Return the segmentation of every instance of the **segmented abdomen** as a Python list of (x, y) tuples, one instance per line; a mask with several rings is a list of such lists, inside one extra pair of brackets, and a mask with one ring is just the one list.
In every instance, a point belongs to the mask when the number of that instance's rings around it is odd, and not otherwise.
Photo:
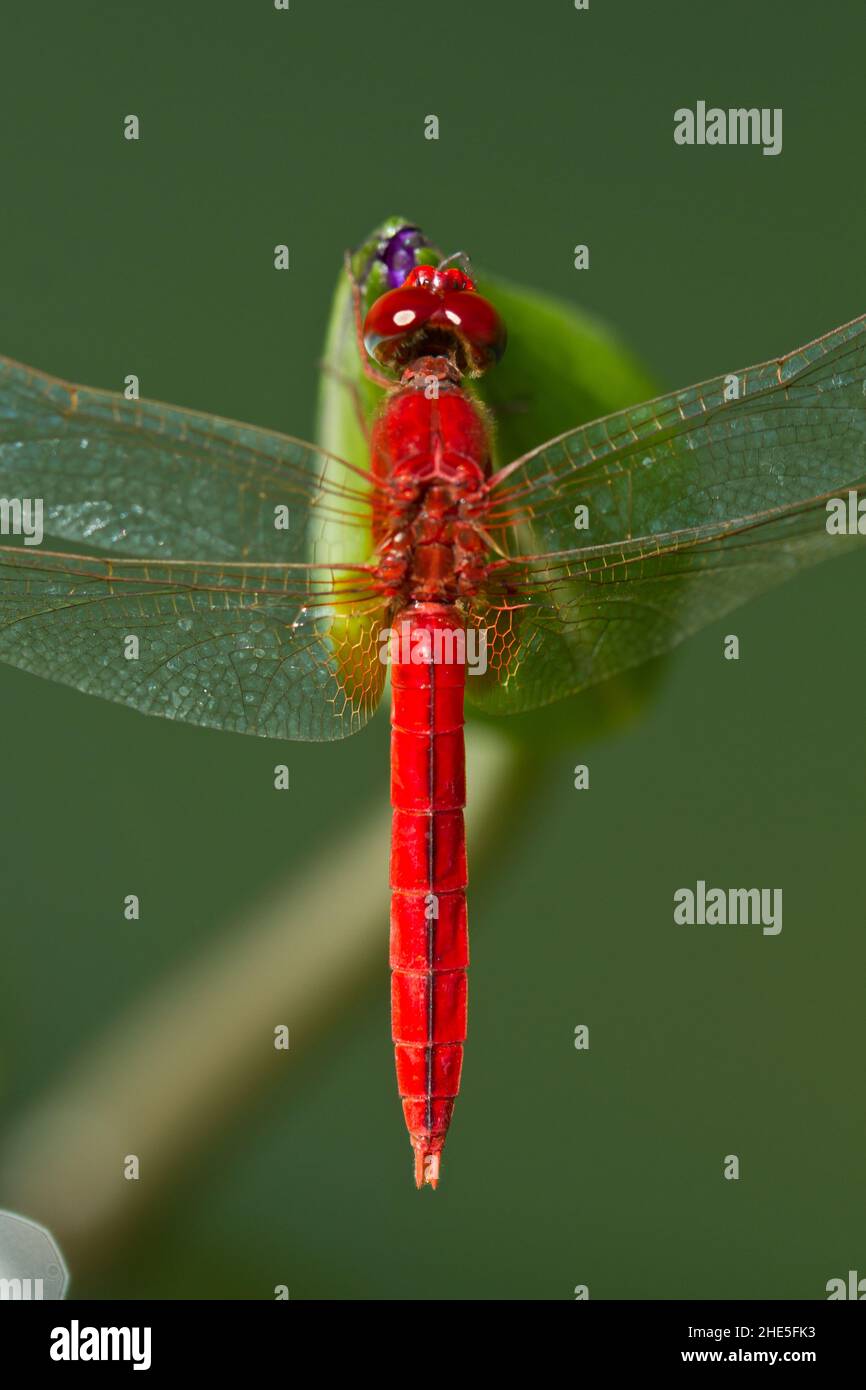
[[(463, 631), (458, 609), (440, 603), (414, 603), (400, 613), (392, 642), (391, 665), (392, 698), (391, 785), (392, 808), (391, 907), (392, 1027), (399, 1089), (415, 1158), (416, 1184), (438, 1182), (439, 1159), (459, 1086), (466, 1026), (468, 944), (466, 905), (467, 875), (463, 810), (465, 803), (465, 769), (463, 707), (466, 669), (463, 661), (437, 662), (437, 644), (422, 633)], [(427, 639), (429, 660), (407, 661), (399, 658), (422, 649)]]

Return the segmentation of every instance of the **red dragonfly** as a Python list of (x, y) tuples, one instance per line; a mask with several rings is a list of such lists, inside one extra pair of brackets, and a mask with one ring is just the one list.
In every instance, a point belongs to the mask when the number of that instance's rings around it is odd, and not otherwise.
[[(496, 470), (491, 461), (491, 420), (469, 383), (494, 365), (505, 348), (505, 326), (460, 256), (434, 265), (419, 260), (420, 235), (405, 225), (394, 229), (375, 251), (389, 287), (364, 311), (361, 284), (352, 283), (356, 330), (366, 373), (385, 392), (371, 433), (368, 468), (357, 467), (310, 443), (204, 414), (76, 386), (0, 358), (0, 477), (3, 528), (20, 534), (0, 551), (0, 658), (27, 670), (165, 718), (281, 739), (335, 740), (358, 731), (375, 711), (391, 667), (392, 776), (391, 923), (392, 1017), (398, 1084), (415, 1160), (415, 1183), (436, 1185), (462, 1066), (467, 996), (464, 701), (498, 715), (537, 707), (615, 675), (673, 647), (691, 633), (803, 566), (845, 548), (828, 516), (843, 505), (856, 521), (866, 481), (866, 316), (786, 356), (667, 395), (564, 433)], [(46, 536), (78, 545), (75, 554), (37, 544), (37, 501)]]

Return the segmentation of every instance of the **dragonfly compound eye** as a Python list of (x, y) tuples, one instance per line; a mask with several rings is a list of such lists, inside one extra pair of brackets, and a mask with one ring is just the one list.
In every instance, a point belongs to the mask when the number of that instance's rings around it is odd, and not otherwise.
[(374, 302), (367, 314), (364, 326), (365, 349), (382, 367), (397, 371), (423, 356), (446, 356), (460, 373), (478, 376), (500, 359), (506, 344), (505, 326), (494, 306), (475, 291), (473, 282), (459, 269), (439, 271), (427, 266), (414, 268), (400, 288), (388, 291)]

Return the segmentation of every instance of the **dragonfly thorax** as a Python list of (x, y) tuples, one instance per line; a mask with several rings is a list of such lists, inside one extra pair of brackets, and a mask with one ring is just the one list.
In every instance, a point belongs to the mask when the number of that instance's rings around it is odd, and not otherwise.
[(379, 550), (378, 576), (381, 587), (402, 601), (452, 603), (473, 594), (485, 572), (485, 544), (471, 521), (471, 503), (462, 484), (429, 483), (418, 487), (417, 495), (401, 519), (400, 526), (382, 540)]
[[(486, 562), (485, 543), (475, 525), (476, 515), (485, 508), (490, 455), (486, 417), (476, 401), (461, 389), (446, 358), (423, 358), (407, 367), (404, 383), (389, 394), (376, 421), (371, 440), (371, 470), (379, 480), (382, 501), (376, 512), (373, 529), (378, 551), (377, 576), (380, 587), (403, 601), (455, 602), (477, 587)], [(441, 386), (441, 392), (419, 389), (431, 375)]]

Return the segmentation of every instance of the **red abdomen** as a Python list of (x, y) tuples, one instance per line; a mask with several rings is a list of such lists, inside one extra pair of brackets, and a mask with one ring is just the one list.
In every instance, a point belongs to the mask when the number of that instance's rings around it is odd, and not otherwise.
[[(448, 604), (416, 603), (401, 611), (392, 636), (391, 789), (392, 810), (391, 901), (392, 1026), (399, 1089), (415, 1157), (416, 1184), (438, 1182), (439, 1158), (459, 1086), (466, 1027), (468, 949), (466, 903), (467, 876), (463, 809), (465, 802), (463, 707), (466, 667), (462, 661), (442, 661), (443, 652), (453, 651), (453, 634), (463, 631), (459, 612)], [(451, 634), (441, 645), (437, 634)]]

